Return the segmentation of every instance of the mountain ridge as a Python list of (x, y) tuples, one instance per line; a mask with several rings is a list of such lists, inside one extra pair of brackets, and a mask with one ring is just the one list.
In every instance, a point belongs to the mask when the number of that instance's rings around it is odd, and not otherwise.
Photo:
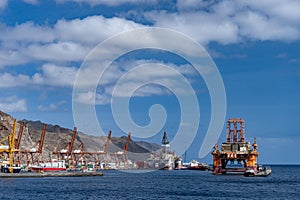
[[(52, 152), (59, 151), (66, 148), (66, 147), (71, 140), (73, 132), (73, 130), (66, 128), (62, 127), (58, 125), (47, 124), (45, 137), (43, 149), (43, 155), (47, 157), (47, 155), (51, 156)], [(40, 139), (44, 122), (39, 121), (33, 121), (24, 119), (17, 122), (17, 129), (15, 138), (17, 138), (18, 133), (21, 122), (25, 124), (21, 140), (20, 149), (23, 150), (27, 150), (31, 148), (37, 147), (37, 144)], [(78, 149), (83, 142), (85, 152), (98, 152), (104, 150), (104, 146), (106, 142), (107, 138), (106, 136), (95, 136), (86, 134), (81, 132), (77, 132), (74, 144), (73, 150)], [(160, 145), (154, 143), (150, 143), (143, 141), (136, 141), (130, 140), (128, 150), (129, 158), (133, 160), (137, 160), (134, 157), (130, 158), (130, 153), (137, 154), (141, 154), (145, 155), (150, 153), (160, 148)], [(12, 132), (14, 118), (10, 115), (1, 111), (0, 112), (0, 139), (4, 137), (8, 134)], [(119, 151), (122, 151), (128, 137), (123, 136), (121, 137), (112, 137), (109, 145), (108, 152), (111, 153), (115, 153)]]

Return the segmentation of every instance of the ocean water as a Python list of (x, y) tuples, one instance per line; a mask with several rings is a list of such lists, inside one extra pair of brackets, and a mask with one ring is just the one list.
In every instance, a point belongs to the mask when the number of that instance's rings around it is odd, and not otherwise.
[(246, 177), (238, 175), (212, 175), (211, 172), (199, 171), (159, 171), (144, 173), (131, 173), (114, 170), (110, 171), (104, 171), (104, 176), (100, 177), (67, 177), (33, 178), (18, 178), (0, 179), (0, 199), (75, 199), (112, 199), (116, 200), (125, 199), (205, 199), (300, 199), (300, 166), (272, 166), (272, 174), (267, 177)]

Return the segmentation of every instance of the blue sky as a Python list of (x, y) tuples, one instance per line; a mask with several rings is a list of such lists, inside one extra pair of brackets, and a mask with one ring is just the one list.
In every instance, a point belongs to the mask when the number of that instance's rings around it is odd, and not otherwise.
[[(242, 117), (246, 122), (246, 137), (251, 143), (256, 136), (260, 153), (259, 162), (274, 164), (300, 164), (299, 150), (300, 91), (300, 2), (295, 0), (282, 1), (278, 0), (244, 1), (233, 0), (215, 1), (198, 1), (194, 0), (162, 1), (152, 0), (148, 1), (126, 0), (117, 1), (101, 0), (62, 0), (50, 1), (28, 0), (0, 0), (0, 109), (19, 119), (37, 120), (70, 128), (74, 126), (72, 110), (72, 92), (76, 75), (84, 59), (96, 45), (117, 34), (139, 28), (152, 27), (159, 27), (171, 29), (187, 35), (205, 48), (218, 68), (224, 83), (227, 99), (226, 103), (227, 107), (226, 120), (231, 117)], [(198, 159), (198, 153), (209, 124), (211, 115), (210, 93), (203, 79), (190, 65), (187, 61), (171, 53), (148, 49), (129, 53), (115, 60), (107, 72), (105, 84), (97, 86), (96, 102), (96, 112), (103, 131), (112, 130), (115, 136), (127, 135), (114, 121), (110, 104), (112, 87), (120, 77), (135, 66), (155, 62), (169, 66), (181, 73), (189, 80), (198, 98), (201, 116), (197, 134), (187, 153), (188, 159)], [(171, 141), (180, 126), (180, 106), (175, 95), (167, 88), (152, 84), (148, 84), (138, 89), (130, 101), (129, 109), (132, 118), (139, 126), (146, 126), (150, 121), (148, 114), (149, 108), (155, 104), (162, 104), (167, 114), (166, 122), (157, 134), (148, 138), (147, 141), (160, 143), (163, 130), (168, 132)], [(133, 77), (131, 81), (149, 81), (155, 70), (150, 68), (144, 72)], [(169, 73), (157, 73), (155, 79), (159, 77), (169, 81), (175, 87), (182, 88), (172, 81)], [(225, 140), (225, 128), (218, 142)], [(211, 163), (211, 155), (201, 159)], [(90, 133), (95, 135), (100, 134), (101, 130)]]

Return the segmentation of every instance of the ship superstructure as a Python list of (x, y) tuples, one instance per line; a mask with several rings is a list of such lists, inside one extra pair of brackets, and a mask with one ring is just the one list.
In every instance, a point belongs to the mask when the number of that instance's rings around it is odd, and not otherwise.
[(172, 169), (174, 168), (174, 164), (176, 157), (175, 152), (171, 152), (170, 149), (170, 145), (167, 137), (167, 133), (165, 131), (162, 139), (161, 148), (161, 149), (151, 154), (147, 160), (147, 165), (149, 168), (164, 169)]

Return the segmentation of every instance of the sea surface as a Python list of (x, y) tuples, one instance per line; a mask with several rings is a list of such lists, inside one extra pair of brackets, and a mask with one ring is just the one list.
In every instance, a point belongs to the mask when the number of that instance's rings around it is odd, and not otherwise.
[(271, 166), (272, 170), (272, 174), (267, 177), (246, 177), (238, 175), (212, 175), (211, 172), (199, 171), (158, 171), (143, 173), (145, 171), (134, 171), (135, 173), (122, 172), (116, 170), (104, 171), (104, 176), (100, 177), (61, 177), (39, 178), (0, 178), (0, 199), (49, 199), (111, 199), (115, 200), (126, 199), (191, 199), (257, 199), (300, 199), (300, 166)]

